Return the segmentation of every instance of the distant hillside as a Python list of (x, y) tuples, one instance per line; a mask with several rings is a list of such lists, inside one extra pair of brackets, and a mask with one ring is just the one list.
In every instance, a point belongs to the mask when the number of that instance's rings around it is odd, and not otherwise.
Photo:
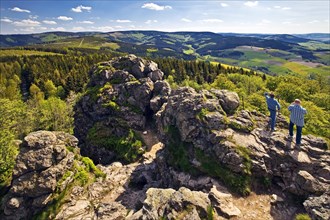
[[(148, 31), (120, 31), (116, 32), (101, 33), (99, 32), (81, 32), (77, 33), (65, 32), (53, 32), (37, 34), (21, 35), (0, 35), (0, 45), (2, 48), (15, 47), (27, 47), (35, 49), (46, 50), (46, 48), (66, 49), (73, 48), (99, 50), (108, 50), (125, 53), (132, 53), (139, 56), (150, 57), (169, 57), (182, 58), (188, 60), (192, 60), (197, 59), (224, 63), (261, 71), (270, 74), (286, 74), (291, 73), (296, 74), (298, 69), (300, 73), (307, 74), (320, 71), (313, 68), (321, 68), (320, 72), (327, 72), (330, 64), (330, 51), (329, 44), (322, 42), (321, 39), (326, 39), (326, 34), (291, 35), (283, 34), (279, 35), (259, 34), (211, 33), (213, 32), (170, 32)], [(324, 66), (328, 66), (324, 70)]]
[(311, 33), (309, 34), (297, 34), (293, 36), (295, 36), (303, 38), (308, 39), (319, 41), (322, 41), (326, 43), (330, 44), (330, 33), (324, 34), (326, 33)]

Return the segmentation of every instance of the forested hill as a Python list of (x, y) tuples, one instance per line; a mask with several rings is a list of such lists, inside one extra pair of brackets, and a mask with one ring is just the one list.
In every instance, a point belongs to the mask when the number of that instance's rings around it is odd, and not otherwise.
[(109, 51), (134, 54), (144, 57), (156, 58), (161, 57), (167, 57), (182, 58), (186, 60), (201, 60), (218, 62), (250, 69), (263, 72), (270, 75), (297, 74), (307, 75), (311, 73), (320, 73), (324, 75), (329, 72), (330, 58), (330, 45), (325, 41), (321, 41), (328, 37), (324, 34), (316, 34), (293, 36), (295, 35), (272, 35), (250, 34), (220, 34), (209, 32), (170, 32), (148, 31), (122, 31), (118, 32), (99, 33), (95, 32), (81, 32), (77, 33), (65, 32), (53, 32), (37, 34), (19, 35), (0, 35), (0, 46), (4, 49), (13, 47), (18, 48), (31, 49), (41, 51), (66, 53), (74, 48), (80, 50)]

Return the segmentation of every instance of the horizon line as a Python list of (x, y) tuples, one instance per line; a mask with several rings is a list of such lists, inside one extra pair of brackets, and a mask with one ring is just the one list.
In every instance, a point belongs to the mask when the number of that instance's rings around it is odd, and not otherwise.
[(0, 33), (0, 35), (30, 35), (37, 34), (56, 33), (105, 33), (124, 32), (154, 32), (173, 33), (179, 33), (177, 32), (186, 33), (205, 33), (224, 34), (252, 34), (271, 35), (298, 35), (317, 34), (328, 34), (330, 39), (330, 32), (318, 32), (298, 33), (265, 33), (251, 32), (247, 33), (241, 32), (222, 32), (202, 31), (171, 31), (151, 30), (123, 30), (103, 31), (76, 31), (78, 32), (72, 31), (59, 31), (54, 30), (54, 31), (37, 32), (31, 33)]

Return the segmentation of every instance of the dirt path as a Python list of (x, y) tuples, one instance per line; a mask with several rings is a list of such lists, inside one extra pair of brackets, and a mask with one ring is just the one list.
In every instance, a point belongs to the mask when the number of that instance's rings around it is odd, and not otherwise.
[(78, 46), (79, 47), (81, 47), (84, 40), (84, 38), (83, 38)]

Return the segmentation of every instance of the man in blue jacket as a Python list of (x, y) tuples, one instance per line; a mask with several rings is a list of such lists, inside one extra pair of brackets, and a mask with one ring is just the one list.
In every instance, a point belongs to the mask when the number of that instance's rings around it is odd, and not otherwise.
[(272, 93), (265, 92), (265, 95), (268, 109), (270, 112), (270, 120), (271, 118), (270, 125), (272, 133), (274, 130), (275, 132), (276, 117), (276, 113), (278, 109), (279, 111), (281, 107), (278, 101), (274, 98), (276, 96), (271, 92)]
[(296, 147), (299, 147), (301, 143), (302, 129), (302, 128), (304, 125), (304, 116), (307, 112), (306, 109), (301, 106), (301, 102), (299, 99), (295, 99), (295, 100), (288, 108), (291, 114), (290, 115), (289, 134), (289, 139), (292, 139), (293, 135), (293, 128), (295, 124), (297, 129), (296, 138)]

